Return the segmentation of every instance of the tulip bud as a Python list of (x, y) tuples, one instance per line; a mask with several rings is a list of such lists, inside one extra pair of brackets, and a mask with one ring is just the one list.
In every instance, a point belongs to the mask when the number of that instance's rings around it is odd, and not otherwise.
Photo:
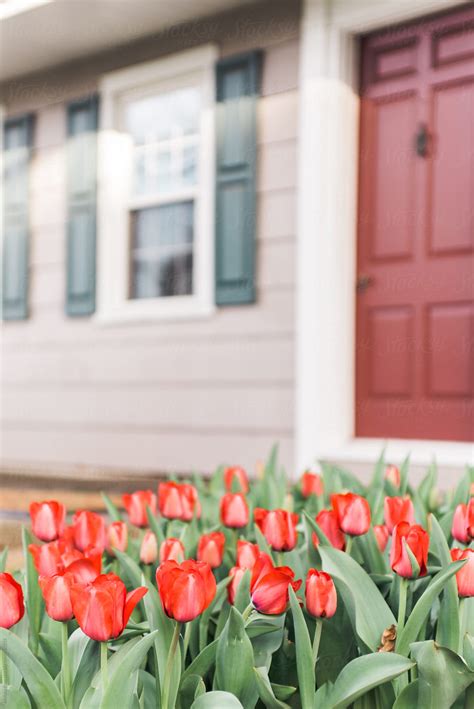
[(58, 569), (62, 567), (61, 551), (59, 541), (54, 541), (43, 545), (29, 544), (28, 549), (32, 556), (35, 567), (39, 575), (47, 576), (51, 576), (57, 573)]
[(296, 526), (298, 521), (298, 515), (294, 514), (282, 509), (278, 509), (270, 511), (257, 507), (254, 511), (254, 518), (256, 523), (264, 535), (269, 545), (276, 551), (290, 551), (296, 546), (297, 538)]
[(45, 604), (47, 614), (54, 620), (64, 622), (73, 618), (73, 612), (70, 597), (68, 581), (65, 569), (52, 576), (40, 576), (38, 582), (42, 592)]
[(20, 621), (24, 614), (25, 609), (24, 604), (22, 586), (8, 573), (4, 572), (0, 574), (0, 596), (1, 600), (0, 607), (0, 627), (8, 629)]
[(468, 505), (464, 504), (458, 504), (455, 510), (452, 523), (451, 533), (454, 539), (464, 544), (469, 544), (474, 535), (474, 498), (471, 498)]
[(234, 603), (236, 594), (241, 581), (246, 571), (247, 570), (238, 566), (235, 566), (230, 569), (229, 574), (231, 580), (227, 587), (228, 600), (231, 605), (235, 604)]
[(207, 563), (212, 568), (216, 568), (222, 564), (225, 542), (225, 535), (221, 532), (214, 532), (206, 535), (202, 535), (198, 543), (197, 554), (198, 561)]
[(385, 472), (385, 477), (395, 488), (399, 488), (401, 480), (400, 472), (397, 466), (393, 465), (387, 465)]
[(255, 563), (260, 552), (258, 545), (244, 540), (237, 540), (237, 566), (238, 566), (244, 569), (253, 569)]
[[(345, 537), (339, 526), (338, 517), (334, 510), (321, 510), (315, 518), (317, 523), (334, 548), (341, 550), (345, 550)], [(313, 532), (312, 539), (314, 546), (317, 547), (319, 543), (316, 533)]]
[(126, 523), (122, 521), (114, 521), (107, 527), (107, 538), (108, 542), (107, 546), (107, 550), (110, 555), (114, 555), (114, 549), (124, 552), (126, 551), (128, 543), (128, 529)]
[(289, 600), (288, 588), (291, 585), (295, 592), (301, 587), (301, 580), (294, 581), (294, 573), (292, 569), (285, 566), (272, 568), (268, 573), (264, 573), (251, 581), (251, 600), (255, 609), (262, 614), (277, 615), (282, 613), (286, 610)]
[(147, 505), (153, 514), (156, 514), (157, 504), (157, 499), (155, 494), (150, 490), (140, 490), (130, 494), (124, 494), (122, 497), (123, 503), (129, 517), (131, 524), (140, 527), (146, 527), (148, 523), (147, 510), (146, 511)]
[(427, 571), (427, 564), (429, 541), (429, 535), (420, 525), (410, 525), (408, 522), (402, 521), (395, 526), (392, 536), (392, 545), (390, 553), (390, 562), (392, 570), (404, 578), (415, 578), (426, 575)]
[(246, 526), (249, 520), (249, 509), (245, 498), (242, 493), (227, 493), (222, 498), (220, 504), (220, 513), (222, 522), (226, 527), (238, 529)]
[(384, 520), (390, 534), (391, 534), (395, 525), (402, 521), (406, 521), (411, 525), (415, 524), (415, 515), (412, 500), (407, 496), (403, 497), (385, 497), (384, 504)]
[(303, 497), (307, 498), (311, 495), (322, 496), (324, 488), (322, 479), (320, 475), (307, 471), (302, 475), (301, 482), (301, 490)]
[(95, 580), (90, 583), (71, 583), (70, 588), (71, 603), (73, 612), (82, 631), (89, 637), (97, 641), (104, 642), (117, 637), (121, 634), (126, 626), (134, 608), (147, 592), (148, 588), (140, 587), (127, 593), (125, 586), (121, 579), (113, 573), (98, 575)]
[(377, 543), (381, 552), (384, 552), (388, 542), (390, 536), (389, 531), (386, 525), (374, 525), (373, 528)]
[(474, 597), (474, 550), (469, 548), (462, 550), (457, 548), (451, 549), (451, 556), (453, 561), (457, 561), (467, 559), (467, 563), (462, 566), (456, 574), (456, 578), (458, 590), (458, 595), (461, 597)]
[(203, 612), (210, 604), (215, 597), (216, 589), (216, 582), (210, 567), (207, 563), (188, 560), (179, 565), (174, 561), (166, 561), (157, 568), (156, 575), (158, 590), (165, 613), (179, 622), (187, 622), (192, 620)]
[(173, 560), (179, 563), (184, 561), (185, 552), (184, 547), (182, 543), (179, 539), (175, 538), (168, 538), (161, 543), (160, 550), (160, 564), (166, 561)]
[(199, 518), (201, 513), (201, 507), (196, 489), (193, 485), (187, 484), (182, 484), (171, 482), (166, 482), (160, 483), (158, 489), (158, 503), (160, 514), (169, 519), (179, 519), (183, 521), (190, 521), (195, 517)]
[(158, 555), (158, 549), (157, 540), (155, 535), (151, 530), (147, 530), (144, 535), (142, 541), (140, 551), (140, 561), (145, 564), (152, 564), (157, 561)]
[(233, 467), (228, 467), (224, 472), (224, 481), (225, 487), (228, 492), (239, 492), (246, 494), (249, 490), (248, 478), (245, 470), (238, 466)]
[(54, 500), (39, 502), (32, 502), (29, 506), (33, 532), (37, 538), (45, 542), (50, 542), (55, 540), (63, 533), (65, 526), (66, 509), (64, 505)]
[(351, 493), (331, 495), (331, 502), (338, 518), (339, 525), (342, 531), (352, 536), (357, 536), (365, 534), (368, 530), (370, 526), (371, 517), (370, 508), (367, 500), (359, 495)]
[(86, 510), (78, 510), (73, 517), (74, 546), (82, 552), (88, 547), (93, 547), (102, 553), (104, 551), (106, 543), (106, 529), (104, 520), (99, 514)]
[(310, 615), (319, 618), (330, 618), (335, 614), (337, 606), (337, 595), (333, 580), (329, 574), (315, 569), (310, 569), (307, 575), (305, 596), (306, 594), (306, 607)]

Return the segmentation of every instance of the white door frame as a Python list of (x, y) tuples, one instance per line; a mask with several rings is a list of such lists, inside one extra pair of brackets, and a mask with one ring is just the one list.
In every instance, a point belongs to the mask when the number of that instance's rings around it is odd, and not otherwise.
[[(320, 459), (350, 460), (369, 463), (377, 458), (385, 442), (381, 439), (355, 439), (354, 424), (355, 390), (355, 289), (357, 222), (357, 189), (359, 113), (357, 36), (364, 32), (458, 6), (453, 0), (337, 0), (304, 0), (301, 24), (298, 196), (298, 229), (296, 339), (296, 465), (298, 471)], [(428, 463), (435, 457), (439, 464), (459, 467), (473, 460), (474, 447), (469, 444), (445, 441), (396, 441), (388, 442), (387, 454), (395, 463), (411, 451), (411, 461), (421, 464)]]

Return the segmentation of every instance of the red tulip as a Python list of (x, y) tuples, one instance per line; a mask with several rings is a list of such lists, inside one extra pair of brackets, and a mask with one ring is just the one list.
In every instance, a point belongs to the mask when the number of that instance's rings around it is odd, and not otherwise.
[(140, 527), (145, 527), (148, 525), (148, 521), (146, 509), (148, 506), (153, 514), (156, 514), (157, 504), (157, 499), (155, 494), (150, 490), (140, 490), (130, 494), (126, 494), (122, 495), (123, 503), (129, 517), (131, 524)]
[(458, 589), (458, 593), (460, 597), (470, 597), (474, 596), (474, 550), (469, 548), (463, 550), (461, 549), (455, 548), (451, 550), (451, 556), (453, 561), (468, 559), (467, 563), (456, 573), (456, 578)]
[(307, 498), (311, 495), (322, 496), (324, 488), (322, 479), (320, 475), (307, 471), (302, 475), (301, 482), (301, 487), (302, 495)]
[(226, 527), (233, 528), (241, 528), (247, 525), (249, 518), (249, 511), (245, 496), (241, 493), (227, 493), (222, 498), (220, 504), (220, 513), (222, 522)]
[(244, 540), (237, 540), (237, 565), (244, 569), (253, 569), (255, 563), (260, 552), (258, 545)]
[(415, 523), (415, 517), (413, 504), (411, 499), (407, 496), (403, 497), (385, 497), (384, 504), (384, 515), (385, 523), (390, 534), (392, 533), (394, 527), (401, 521), (405, 521), (412, 525)]
[(173, 560), (180, 563), (184, 560), (185, 552), (184, 547), (182, 543), (179, 539), (175, 538), (168, 538), (161, 543), (160, 550), (160, 563), (162, 563), (169, 560)]
[(140, 587), (128, 593), (122, 580), (113, 573), (98, 575), (95, 580), (90, 583), (72, 583), (70, 587), (70, 595), (73, 612), (83, 632), (92, 639), (103, 642), (119, 636), (126, 626), (134, 608), (147, 592), (147, 588)]
[(107, 527), (107, 550), (109, 554), (114, 555), (114, 548), (122, 552), (126, 551), (128, 544), (128, 529), (126, 523), (123, 521), (114, 521)]
[(401, 480), (400, 476), (400, 472), (397, 466), (393, 465), (387, 465), (385, 472), (385, 478), (392, 483), (395, 488), (399, 488)]
[(160, 514), (169, 519), (179, 519), (183, 521), (189, 521), (195, 516), (199, 518), (201, 513), (201, 508), (196, 488), (189, 484), (180, 484), (173, 482), (164, 482), (159, 484), (158, 491), (158, 503)]
[(223, 532), (216, 531), (206, 535), (202, 535), (198, 542), (197, 555), (198, 561), (207, 563), (212, 568), (216, 568), (222, 564), (225, 542), (225, 536)]
[(260, 580), (274, 569), (274, 565), (272, 559), (267, 553), (263, 552), (259, 552), (259, 553), (252, 570), (251, 583), (250, 582), (251, 589), (258, 584)]
[(294, 573), (292, 569), (285, 566), (272, 568), (269, 572), (260, 576), (251, 584), (251, 600), (254, 607), (257, 611), (263, 614), (275, 615), (283, 613), (287, 607), (289, 599), (288, 591), (290, 584), (295, 592), (301, 587), (301, 580), (294, 581)]
[(381, 550), (383, 553), (387, 545), (390, 534), (388, 529), (386, 525), (374, 525), (373, 530), (380, 550)]
[(86, 561), (91, 563), (97, 575), (101, 574), (102, 558), (102, 553), (94, 547), (88, 547), (82, 552), (76, 549), (70, 550), (66, 549), (61, 555), (62, 568), (70, 567), (73, 563), (81, 561)]
[(157, 561), (158, 555), (158, 549), (157, 540), (155, 535), (151, 530), (147, 530), (144, 535), (142, 541), (140, 551), (140, 561), (145, 564), (152, 564)]
[(159, 566), (156, 572), (156, 577), (159, 593), (165, 613), (179, 622), (187, 622), (192, 620), (203, 612), (210, 604), (215, 596), (216, 590), (216, 582), (210, 567), (207, 563), (188, 560), (181, 564), (171, 561), (165, 562)]
[(340, 494), (331, 495), (331, 503), (337, 515), (339, 525), (342, 531), (352, 536), (358, 536), (366, 533), (370, 526), (371, 516), (369, 504), (366, 499), (358, 495), (350, 493)]
[(455, 510), (452, 523), (451, 533), (454, 539), (464, 544), (469, 544), (474, 537), (474, 498), (471, 498), (468, 504), (458, 504)]
[(229, 574), (231, 580), (227, 587), (228, 600), (231, 605), (235, 604), (234, 603), (236, 594), (242, 578), (245, 573), (246, 569), (242, 568), (238, 566), (235, 566), (230, 569)]
[(337, 595), (334, 583), (330, 575), (324, 572), (313, 569), (309, 569), (307, 576), (305, 593), (306, 599), (306, 606), (308, 613), (317, 618), (330, 618), (335, 614), (337, 606)]
[(73, 616), (70, 594), (70, 585), (77, 582), (88, 583), (92, 582), (98, 575), (98, 574), (91, 561), (82, 559), (74, 562), (65, 569), (59, 570), (55, 575), (49, 576), (40, 576), (38, 582), (42, 592), (46, 607), (46, 611), (49, 616), (55, 620), (64, 622), (71, 619)]
[[(397, 524), (394, 529), (392, 535), (392, 545), (390, 555), (390, 562), (392, 570), (404, 578), (413, 578), (426, 575), (427, 571), (427, 562), (429, 542), (429, 535), (420, 525), (411, 525), (407, 522), (403, 521)], [(412, 569), (412, 563), (407, 548), (409, 548), (419, 567), (419, 574), (417, 569)]]
[(29, 544), (28, 549), (32, 556), (34, 564), (39, 575), (47, 576), (51, 576), (57, 573), (58, 569), (62, 568), (61, 549), (59, 541), (54, 541), (43, 545)]
[(269, 511), (261, 508), (254, 509), (254, 517), (255, 521), (265, 537), (269, 545), (276, 551), (287, 551), (291, 550), (296, 546), (297, 536), (296, 525), (298, 521), (298, 515), (294, 514), (282, 509)]
[(8, 629), (20, 621), (24, 614), (25, 609), (24, 604), (22, 587), (9, 573), (3, 572), (0, 575), (0, 627)]
[(249, 491), (248, 477), (246, 471), (242, 467), (237, 466), (233, 467), (228, 467), (224, 472), (224, 481), (225, 487), (228, 492), (239, 491), (245, 494)]
[(50, 542), (56, 540), (63, 533), (65, 526), (66, 509), (64, 505), (54, 500), (39, 502), (32, 502), (29, 507), (33, 533), (37, 538), (45, 542)]
[(82, 552), (88, 547), (93, 547), (102, 553), (104, 551), (106, 543), (106, 531), (104, 519), (99, 514), (86, 510), (78, 510), (73, 517), (74, 546)]
[[(337, 513), (333, 510), (321, 510), (316, 517), (316, 521), (335, 549), (345, 550), (345, 537), (339, 526)], [(312, 540), (315, 547), (317, 547), (319, 542), (316, 533), (312, 533)]]

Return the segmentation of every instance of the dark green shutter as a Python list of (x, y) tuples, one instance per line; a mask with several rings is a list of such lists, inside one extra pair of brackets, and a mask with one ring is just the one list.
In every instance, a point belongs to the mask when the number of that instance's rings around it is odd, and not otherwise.
[(8, 119), (4, 126), (4, 197), (3, 274), (2, 295), (3, 319), (8, 320), (26, 319), (28, 315), (28, 268), (29, 234), (28, 203), (29, 199), (29, 167), (32, 143), (33, 115), (26, 115), (13, 119)]
[(68, 104), (67, 186), (68, 192), (67, 254), (67, 277), (66, 310), (68, 315), (75, 316), (90, 315), (95, 309), (96, 231), (97, 148), (98, 101), (96, 96)]
[(250, 303), (255, 301), (255, 236), (256, 214), (256, 113), (259, 82), (260, 52), (253, 52), (248, 54), (224, 59), (217, 64), (217, 127), (216, 184), (216, 301), (218, 305)]

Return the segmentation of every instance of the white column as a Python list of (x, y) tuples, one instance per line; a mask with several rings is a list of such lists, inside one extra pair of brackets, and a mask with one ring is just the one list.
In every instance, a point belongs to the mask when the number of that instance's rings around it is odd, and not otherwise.
[(304, 0), (300, 65), (300, 95), (298, 209), (296, 400), (296, 463), (298, 471), (329, 451), (344, 445), (353, 435), (354, 403), (356, 214), (358, 142), (358, 96), (353, 86), (353, 77), (357, 64), (354, 39), (331, 21), (330, 4), (322, 0)]

